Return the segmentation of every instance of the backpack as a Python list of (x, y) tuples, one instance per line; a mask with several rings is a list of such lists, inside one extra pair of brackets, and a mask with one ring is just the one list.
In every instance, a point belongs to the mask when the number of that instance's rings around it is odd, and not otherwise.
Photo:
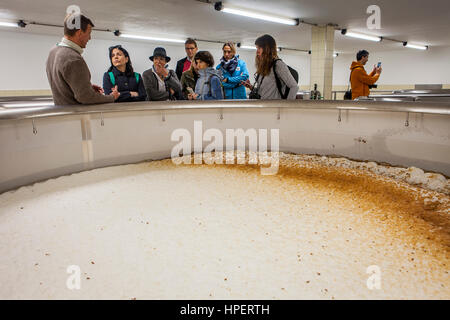
[[(109, 72), (110, 80), (112, 84), (112, 86), (115, 86), (115, 78), (113, 72)], [(139, 74), (135, 72), (134, 74), (136, 79), (136, 83), (139, 83)]]
[[(278, 76), (276, 72), (276, 62), (282, 59), (275, 59), (273, 63), (273, 70), (277, 86), (279, 92), (282, 99), (287, 99), (288, 96), (291, 88), (287, 87), (285, 92), (283, 95), (282, 90), (282, 85), (281, 80)], [(298, 73), (296, 70), (289, 66), (287, 66), (291, 74), (297, 83), (298, 83), (299, 77)]]
[(219, 80), (221, 87), (222, 94), (223, 98), (221, 99), (225, 99), (225, 93), (224, 88), (219, 76), (212, 74), (211, 74), (208, 79), (209, 80), (205, 82), (204, 85), (207, 84), (209, 87), (209, 95), (212, 96), (211, 79), (213, 76), (217, 76), (215, 77), (219, 78)]

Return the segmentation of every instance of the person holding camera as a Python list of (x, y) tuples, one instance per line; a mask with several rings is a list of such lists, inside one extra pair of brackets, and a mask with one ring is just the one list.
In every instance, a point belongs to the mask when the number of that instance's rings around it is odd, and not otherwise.
[(257, 48), (255, 62), (257, 70), (255, 76), (256, 78), (253, 86), (248, 79), (240, 83), (251, 90), (249, 97), (251, 99), (261, 99), (265, 100), (274, 99), (285, 99), (292, 100), (296, 99), (298, 88), (298, 84), (287, 65), (277, 56), (277, 47), (275, 39), (271, 36), (267, 34), (256, 39), (255, 44)]
[(189, 70), (183, 72), (181, 78), (180, 82), (182, 87), (182, 92), (185, 100), (189, 100), (188, 96), (193, 93), (196, 86), (197, 81), (199, 77), (198, 70), (198, 68), (196, 64), (194, 59), (192, 59), (191, 65)]
[(371, 88), (376, 88), (375, 84), (378, 80), (382, 71), (381, 64), (375, 65), (371, 73), (367, 74), (364, 67), (368, 61), (369, 57), (369, 52), (365, 50), (360, 50), (357, 54), (357, 61), (353, 61), (351, 67), (350, 66), (351, 71), (350, 80), (351, 86), (352, 100), (362, 96), (365, 97), (369, 96)]
[(197, 66), (198, 70), (199, 77), (196, 83), (195, 92), (191, 92), (188, 96), (188, 100), (221, 100), (225, 98), (222, 83), (223, 78), (220, 72), (214, 68), (214, 59), (211, 53), (207, 51), (198, 51), (194, 58), (195, 65)]

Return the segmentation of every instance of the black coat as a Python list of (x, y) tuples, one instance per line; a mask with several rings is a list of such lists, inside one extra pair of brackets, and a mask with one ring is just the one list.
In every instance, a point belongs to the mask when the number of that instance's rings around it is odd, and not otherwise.
[[(125, 102), (146, 101), (146, 93), (142, 77), (139, 73), (139, 80), (140, 81), (136, 82), (136, 78), (134, 74), (132, 76), (128, 76), (118, 70), (114, 66), (112, 71), (115, 79), (115, 85), (117, 85), (120, 95), (116, 102)], [(105, 72), (103, 79), (103, 88), (106, 95), (110, 94), (113, 86), (111, 82), (109, 72)], [(138, 97), (132, 97), (130, 93), (131, 91), (138, 92)]]
[(176, 68), (175, 72), (178, 78), (178, 79), (182, 79), (181, 78), (183, 71), (184, 64), (187, 59), (187, 57), (186, 57), (182, 59), (177, 62)]

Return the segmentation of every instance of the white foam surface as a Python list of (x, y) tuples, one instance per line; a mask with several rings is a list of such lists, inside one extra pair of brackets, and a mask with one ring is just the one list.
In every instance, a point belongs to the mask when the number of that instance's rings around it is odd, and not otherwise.
[[(285, 181), (279, 176), (261, 176), (257, 170), (226, 166), (175, 166), (168, 160), (98, 169), (50, 180), (0, 195), (0, 299), (303, 299), (449, 299), (448, 255), (446, 250), (420, 234), (412, 242), (410, 234), (423, 225), (406, 217), (389, 216), (385, 220), (373, 217), (381, 208), (362, 209), (360, 200), (331, 189), (327, 191), (316, 183)], [(390, 175), (397, 174), (413, 184), (426, 185), (433, 190), (448, 191), (448, 181), (440, 175), (428, 175), (419, 169), (383, 169), (375, 163), (359, 164), (370, 171)], [(81, 267), (81, 290), (69, 290), (65, 284), (70, 275), (65, 271), (70, 264)], [(378, 265), (381, 271), (381, 290), (370, 290), (367, 286), (367, 267)], [(309, 158), (311, 162), (335, 162), (335, 166), (352, 167), (349, 159)], [(282, 155), (283, 159), (304, 160), (306, 156)]]

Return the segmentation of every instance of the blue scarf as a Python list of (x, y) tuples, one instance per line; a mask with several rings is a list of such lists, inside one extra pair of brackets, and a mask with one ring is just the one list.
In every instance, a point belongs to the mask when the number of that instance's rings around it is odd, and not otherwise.
[(233, 58), (227, 61), (222, 57), (221, 60), (221, 67), (225, 70), (231, 74), (233, 74), (237, 67), (238, 63), (238, 57), (236, 54)]

